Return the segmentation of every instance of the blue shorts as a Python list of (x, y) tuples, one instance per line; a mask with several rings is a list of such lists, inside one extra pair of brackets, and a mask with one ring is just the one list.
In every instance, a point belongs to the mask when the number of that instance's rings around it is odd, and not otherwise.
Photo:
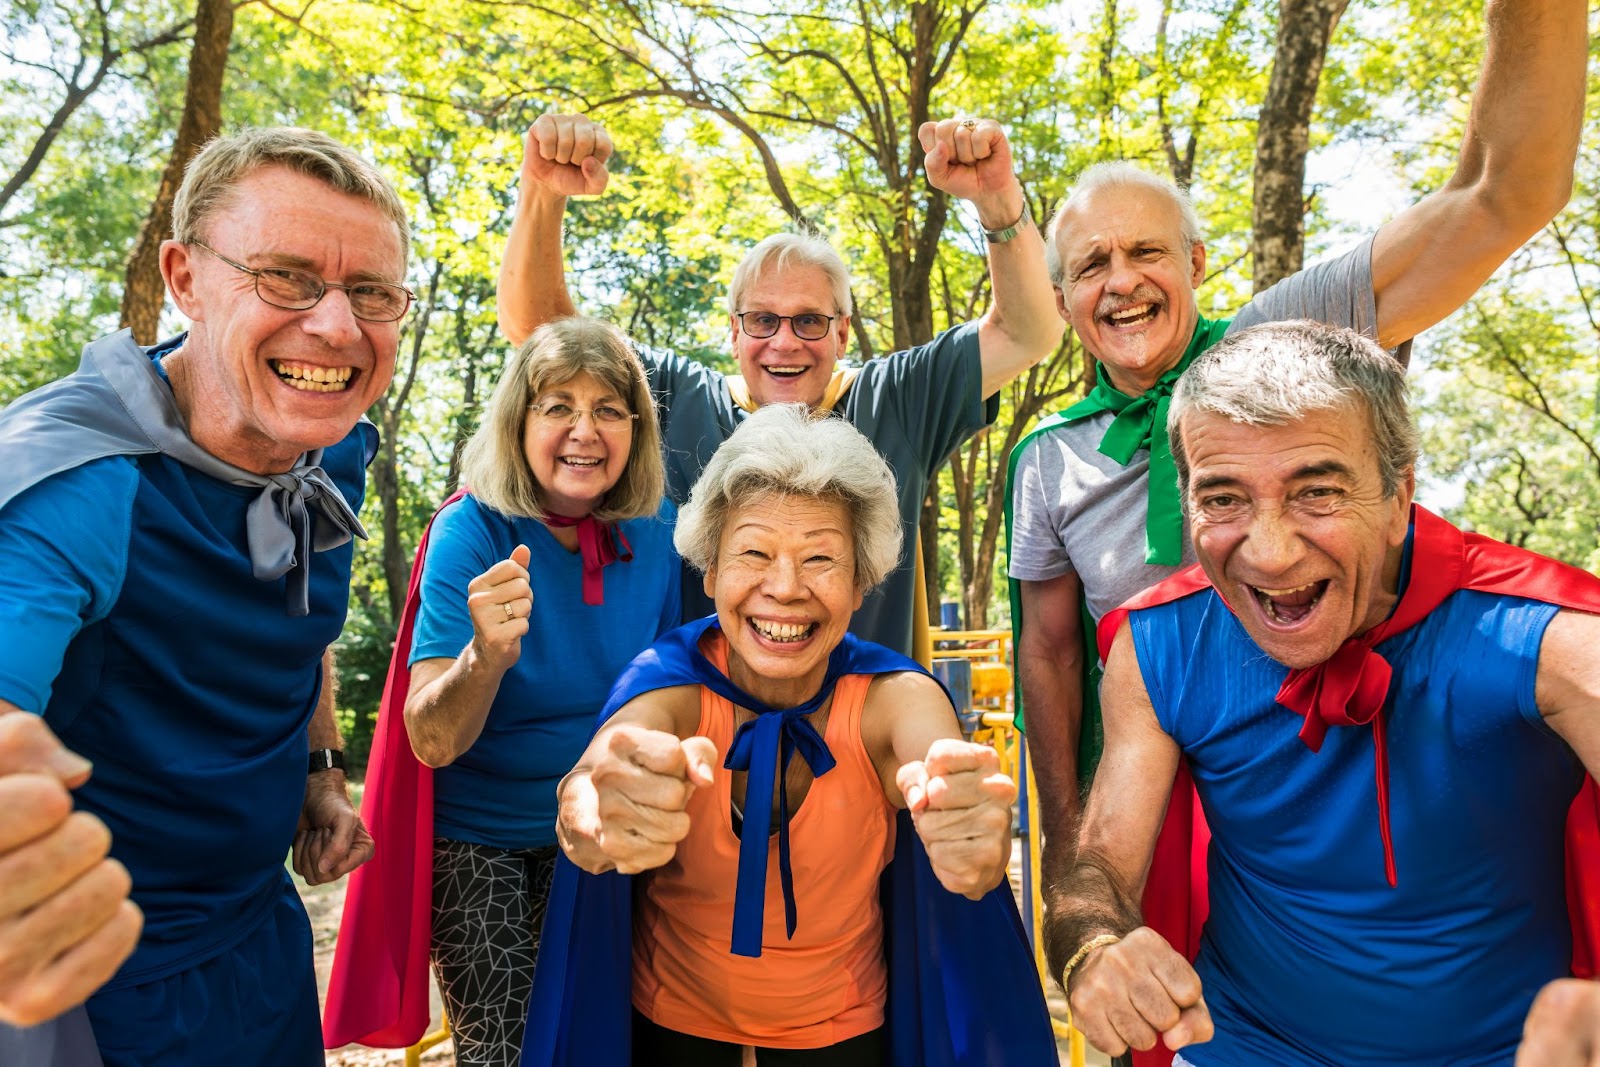
[(253, 931), (219, 955), (171, 976), (101, 991), (87, 1005), (105, 1067), (322, 1067), (324, 1061), (310, 925), (294, 886), (285, 878), (284, 894)]

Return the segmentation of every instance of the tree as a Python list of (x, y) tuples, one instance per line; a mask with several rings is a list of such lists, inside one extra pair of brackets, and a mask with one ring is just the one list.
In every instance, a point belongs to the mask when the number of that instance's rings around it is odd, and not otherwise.
[(194, 20), (195, 32), (190, 56), (184, 105), (173, 150), (158, 186), (154, 200), (129, 257), (121, 307), (121, 325), (131, 329), (138, 344), (155, 344), (166, 293), (158, 262), (160, 244), (171, 234), (173, 201), (187, 164), (205, 143), (220, 130), (222, 121), (221, 96), (234, 20), (232, 0), (197, 0)]

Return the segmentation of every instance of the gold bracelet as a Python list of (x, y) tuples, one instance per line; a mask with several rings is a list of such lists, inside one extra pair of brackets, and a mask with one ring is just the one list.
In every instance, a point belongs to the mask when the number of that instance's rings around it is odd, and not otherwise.
[(1093, 950), (1118, 943), (1121, 939), (1120, 935), (1107, 933), (1091, 938), (1079, 947), (1063, 968), (1062, 972), (1061, 983), (1063, 991), (1069, 993), (1069, 985), (1072, 972)]

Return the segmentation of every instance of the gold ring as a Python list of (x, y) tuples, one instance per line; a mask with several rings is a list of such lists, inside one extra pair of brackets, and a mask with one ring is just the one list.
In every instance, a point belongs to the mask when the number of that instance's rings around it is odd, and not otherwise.
[(977, 121), (970, 118), (960, 120), (959, 125), (962, 128), (970, 130), (976, 127)]
[(517, 617), (510, 602), (504, 602), (503, 605), (506, 615), (508, 621), (514, 620)]

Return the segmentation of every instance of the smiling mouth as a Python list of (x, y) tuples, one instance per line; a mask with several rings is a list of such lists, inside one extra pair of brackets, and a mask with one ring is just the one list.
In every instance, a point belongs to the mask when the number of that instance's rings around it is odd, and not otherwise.
[(797, 643), (807, 640), (816, 632), (818, 624), (813, 622), (804, 624), (792, 623), (774, 623), (751, 618), (749, 622), (752, 627), (760, 636), (777, 643)]
[(1286, 627), (1292, 627), (1304, 621), (1313, 611), (1328, 588), (1329, 582), (1327, 579), (1287, 589), (1269, 589), (1252, 586), (1246, 586), (1254, 596), (1268, 621)]
[(276, 360), (269, 360), (269, 366), (280, 379), (291, 387), (301, 391), (330, 393), (346, 391), (349, 387), (355, 371), (353, 367), (325, 367), (316, 365), (292, 363)]
[(1141, 325), (1154, 319), (1161, 309), (1157, 303), (1149, 302), (1130, 306), (1103, 315), (1101, 320), (1114, 327), (1125, 327)]
[(592, 469), (601, 465), (603, 461), (600, 457), (589, 457), (563, 456), (558, 458), (558, 462), (569, 467), (584, 470)]
[(765, 366), (761, 368), (767, 373), (780, 378), (793, 378), (804, 374), (809, 368), (802, 366), (788, 366), (779, 365), (775, 366)]

